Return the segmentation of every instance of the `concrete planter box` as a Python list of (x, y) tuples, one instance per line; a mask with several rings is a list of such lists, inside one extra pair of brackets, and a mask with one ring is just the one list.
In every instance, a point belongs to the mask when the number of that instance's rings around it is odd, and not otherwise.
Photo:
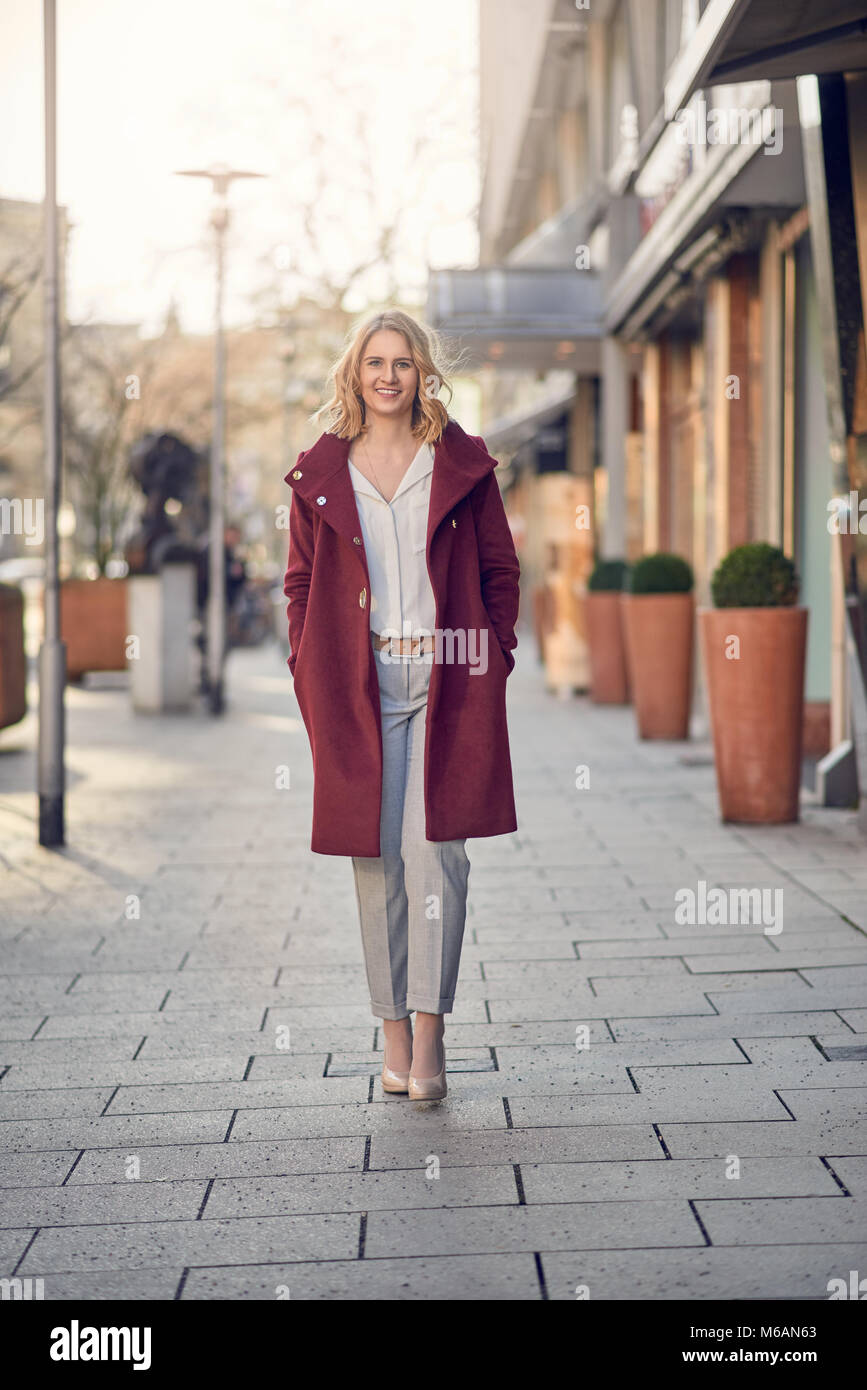
[[(714, 744), (716, 772), (721, 818), (732, 822), (778, 824), (798, 821), (804, 718), (804, 686), (808, 609), (792, 607), (701, 609), (698, 617)], [(732, 638), (738, 638), (738, 657), (726, 654), (735, 650)]]
[(694, 641), (694, 601), (692, 593), (621, 594), (629, 676), (640, 737), (644, 739), (681, 740), (688, 738), (691, 702)]
[(191, 563), (166, 564), (158, 575), (135, 575), (130, 580), (130, 629), (137, 642), (128, 664), (134, 710), (143, 713), (181, 712), (191, 708), (196, 688), (196, 656), (192, 630), (196, 611), (196, 570)]

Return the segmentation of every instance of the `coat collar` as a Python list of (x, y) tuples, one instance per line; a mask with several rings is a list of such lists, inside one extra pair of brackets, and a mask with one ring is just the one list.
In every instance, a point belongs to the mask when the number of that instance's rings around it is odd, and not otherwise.
[[(297, 462), (284, 479), (332, 528), (352, 545), (362, 535), (348, 463), (351, 441), (325, 431), (311, 448), (299, 454)], [(481, 441), (467, 435), (457, 422), (450, 419), (440, 439), (435, 446), (428, 519), (428, 546), (437, 527), (446, 516), (484, 476), (496, 467), (496, 460), (489, 454)]]

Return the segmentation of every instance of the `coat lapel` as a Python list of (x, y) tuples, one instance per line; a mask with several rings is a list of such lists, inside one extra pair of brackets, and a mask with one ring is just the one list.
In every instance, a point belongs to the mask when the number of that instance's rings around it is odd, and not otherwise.
[(357, 553), (365, 575), (369, 579), (362, 537), (362, 531), (347, 462), (351, 441), (326, 432), (322, 434), (311, 448), (300, 455), (295, 466), (284, 479), (335, 532), (346, 540), (351, 550)]
[(428, 518), (428, 549), (437, 528), (449, 513), (476, 485), (484, 475), (496, 467), (496, 462), (483, 446), (465, 433), (456, 421), (450, 420), (440, 440), (436, 446)]

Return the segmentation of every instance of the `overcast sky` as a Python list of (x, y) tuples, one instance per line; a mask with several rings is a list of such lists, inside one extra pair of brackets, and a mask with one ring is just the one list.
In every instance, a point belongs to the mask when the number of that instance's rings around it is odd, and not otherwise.
[[(213, 266), (208, 247), (209, 183), (172, 172), (219, 162), (270, 176), (233, 185), (227, 316), (233, 322), (249, 321), (252, 296), (278, 265), (284, 292), (290, 300), (305, 283), (295, 252), (299, 205), (325, 174), (322, 206), (328, 213), (317, 250), (335, 274), (364, 257), (375, 228), (352, 184), (359, 178), (358, 132), (364, 122), (371, 129), (376, 193), (382, 216), (403, 205), (408, 215), (399, 264), (405, 286), (424, 286), (425, 265), (472, 265), (476, 258), (474, 206), (478, 190), (476, 130), (477, 7), (473, 0), (405, 0), (401, 5), (375, 0), (151, 0), (58, 0), (58, 72), (59, 200), (67, 207), (72, 225), (68, 271), (69, 317), (142, 322), (147, 332), (157, 330), (174, 295), (184, 328), (205, 332), (212, 322)], [(2, 0), (0, 22), (0, 197), (40, 201), (43, 190), (42, 0)], [(333, 71), (357, 93), (335, 102), (326, 77)], [(422, 131), (427, 145), (423, 159), (409, 159), (412, 141)], [(379, 283), (373, 273), (364, 291), (376, 298)], [(318, 133), (324, 145), (314, 151), (310, 133)]]

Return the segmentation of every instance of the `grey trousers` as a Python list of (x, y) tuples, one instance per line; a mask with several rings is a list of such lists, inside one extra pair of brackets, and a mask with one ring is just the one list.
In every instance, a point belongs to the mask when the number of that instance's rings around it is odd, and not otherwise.
[(383, 1019), (402, 1019), (413, 1010), (439, 1014), (452, 1011), (465, 922), (469, 864), (464, 841), (435, 842), (425, 839), (424, 788), (424, 753), (426, 709), (433, 653), (385, 661), (375, 652), (380, 691), (383, 753), (382, 803), (379, 858), (352, 858), (372, 1014)]

